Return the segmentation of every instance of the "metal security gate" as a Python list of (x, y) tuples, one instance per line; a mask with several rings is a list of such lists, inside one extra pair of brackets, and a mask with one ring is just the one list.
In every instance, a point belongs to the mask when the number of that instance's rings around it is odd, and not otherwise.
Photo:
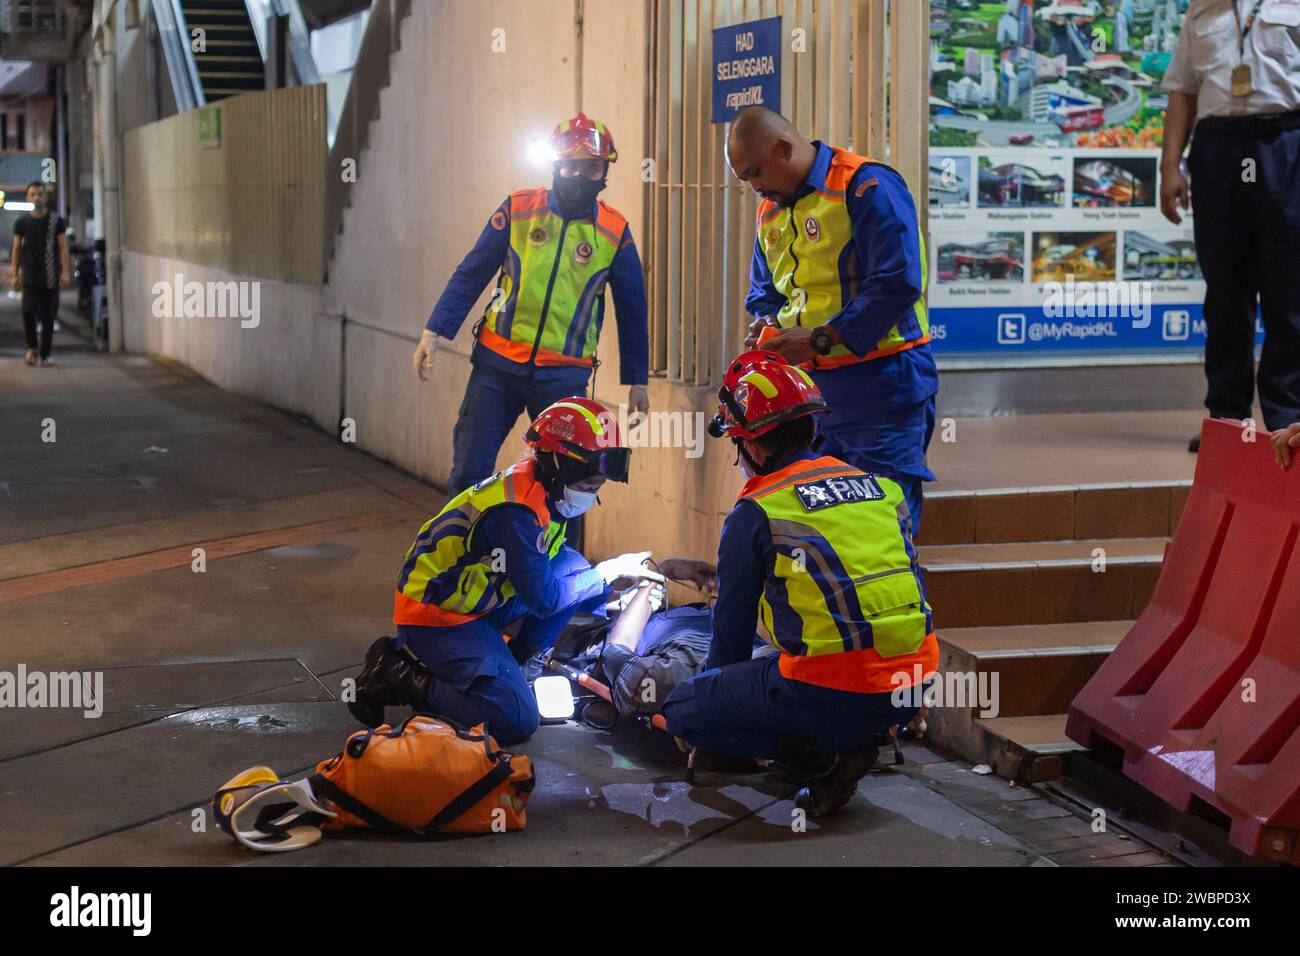
[[(648, 0), (651, 98), (646, 119), (651, 162), (645, 173), (654, 187), (646, 192), (648, 290), (650, 301), (652, 370), (684, 385), (708, 386), (719, 380), (723, 364), (741, 348), (748, 320), (743, 306), (754, 243), (757, 196), (729, 172), (725, 158), (726, 126), (710, 123), (713, 28), (779, 15), (783, 19), (782, 110), (805, 134), (891, 162), (905, 176), (924, 216), (928, 90), (928, 0), (884, 0)], [(893, 65), (892, 117), (886, 122), (887, 37), (906, 56)]]

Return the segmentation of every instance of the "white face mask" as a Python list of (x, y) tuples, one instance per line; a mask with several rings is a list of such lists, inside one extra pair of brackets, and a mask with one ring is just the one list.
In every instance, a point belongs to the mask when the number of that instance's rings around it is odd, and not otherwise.
[(555, 503), (555, 509), (562, 517), (571, 518), (580, 515), (591, 509), (597, 502), (597, 492), (583, 492), (577, 491), (570, 487), (565, 487), (563, 499)]

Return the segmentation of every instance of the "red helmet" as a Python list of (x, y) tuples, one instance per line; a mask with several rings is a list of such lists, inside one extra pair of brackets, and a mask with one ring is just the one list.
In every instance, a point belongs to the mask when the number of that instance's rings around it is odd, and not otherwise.
[(582, 396), (577, 396), (556, 402), (544, 409), (532, 423), (524, 436), (527, 445), (539, 453), (553, 453), (589, 465), (590, 475), (599, 475), (615, 481), (626, 482), (631, 449), (621, 446), (617, 423), (613, 414), (600, 403)]
[(576, 116), (557, 125), (551, 136), (551, 147), (555, 160), (574, 159), (595, 159), (613, 162), (618, 159), (611, 133), (601, 122), (589, 118), (581, 111)]
[(777, 353), (764, 350), (752, 350), (742, 354), (728, 366), (718, 395), (721, 401), (718, 412), (709, 426), (709, 432), (715, 437), (728, 437), (752, 440), (786, 422), (826, 410), (826, 401), (807, 373)]

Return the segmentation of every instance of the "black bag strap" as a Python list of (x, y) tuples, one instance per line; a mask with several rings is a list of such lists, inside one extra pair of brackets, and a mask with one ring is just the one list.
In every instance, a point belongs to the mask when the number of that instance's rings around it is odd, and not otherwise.
[(351, 795), (327, 778), (320, 774), (314, 774), (308, 777), (314, 792), (336, 804), (352, 815), (362, 820), (374, 829), (391, 832), (418, 832), (391, 821)]
[(442, 808), (419, 832), (429, 835), (440, 831), (475, 806), (511, 775), (512, 770), (508, 756), (500, 754), (495, 765), (486, 774)]
[(320, 774), (313, 774), (308, 778), (315, 793), (328, 799), (377, 830), (393, 832), (405, 832), (427, 837), (438, 833), (480, 802), (511, 775), (512, 769), (508, 755), (501, 753), (495, 764), (486, 774), (443, 807), (427, 824), (420, 828), (407, 827), (390, 820), (348, 793), (332, 781)]

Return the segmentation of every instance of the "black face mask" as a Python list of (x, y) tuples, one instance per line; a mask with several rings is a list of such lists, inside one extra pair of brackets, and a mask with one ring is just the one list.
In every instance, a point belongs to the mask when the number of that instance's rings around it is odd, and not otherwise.
[(583, 176), (561, 176), (557, 170), (553, 177), (553, 190), (559, 198), (561, 207), (566, 216), (573, 216), (583, 214), (590, 214), (597, 196), (606, 187), (606, 180), (592, 181)]

